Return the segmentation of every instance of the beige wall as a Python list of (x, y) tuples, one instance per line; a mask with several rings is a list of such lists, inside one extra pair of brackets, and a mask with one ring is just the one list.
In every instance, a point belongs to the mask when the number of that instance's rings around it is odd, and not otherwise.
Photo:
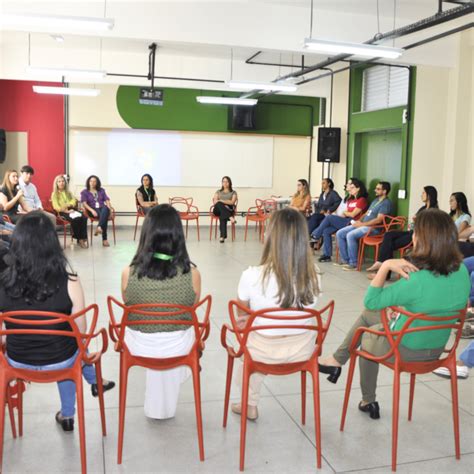
[(6, 140), (7, 146), (5, 162), (0, 167), (0, 180), (2, 182), (5, 171), (9, 169), (14, 169), (18, 171), (23, 164), (28, 163), (28, 132), (6, 132)]
[(424, 185), (431, 184), (438, 188), (440, 207), (447, 211), (449, 196), (454, 191), (465, 192), (472, 211), (474, 207), (474, 150), (472, 136), (474, 129), (472, 115), (473, 111), (474, 67), (474, 31), (466, 31), (458, 36), (457, 66), (452, 68), (417, 67), (416, 100), (415, 107), (411, 187), (413, 191), (410, 198), (410, 213), (412, 214), (419, 208), (421, 190)]

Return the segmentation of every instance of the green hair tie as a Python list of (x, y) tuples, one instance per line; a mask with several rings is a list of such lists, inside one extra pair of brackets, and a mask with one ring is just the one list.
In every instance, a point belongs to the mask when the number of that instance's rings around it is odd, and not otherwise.
[(172, 261), (174, 257), (170, 255), (162, 253), (156, 252), (153, 255), (154, 258), (159, 260), (168, 261)]

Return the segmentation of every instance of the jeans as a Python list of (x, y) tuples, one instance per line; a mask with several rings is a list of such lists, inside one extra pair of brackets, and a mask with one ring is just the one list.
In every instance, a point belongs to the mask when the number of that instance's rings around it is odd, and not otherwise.
[(474, 306), (474, 257), (469, 257), (464, 259), (464, 263), (468, 270), (471, 280), (470, 305)]
[(309, 234), (311, 234), (321, 223), (325, 217), (325, 215), (320, 213), (315, 213), (310, 216), (307, 221), (308, 225)]
[(470, 343), (464, 350), (460, 355), (459, 358), (464, 364), (466, 367), (470, 368), (474, 367), (474, 341), (471, 341)]
[[(62, 380), (64, 381), (57, 382), (61, 401), (61, 413), (63, 417), (70, 418), (74, 416), (75, 412), (76, 389), (75, 384), (72, 380)], [(59, 370), (69, 368), (73, 366), (79, 353), (78, 351), (71, 357), (61, 362), (42, 366), (38, 366), (26, 364), (14, 361), (7, 356), (7, 361), (12, 367), (16, 368), (40, 371)], [(96, 375), (94, 365), (84, 365), (82, 370), (85, 380), (90, 384), (96, 384)]]
[(324, 246), (323, 250), (323, 254), (330, 257), (332, 254), (332, 234), (345, 227), (350, 223), (351, 218), (342, 217), (335, 215), (327, 215), (323, 220), (316, 230), (312, 233), (312, 237), (317, 240), (323, 237), (323, 242)]
[(8, 222), (4, 221), (2, 225), (0, 225), (0, 229), (8, 230), (9, 231), (13, 232), (15, 228), (15, 225)]
[(351, 225), (341, 229), (336, 233), (336, 237), (342, 262), (347, 263), (354, 267), (357, 267), (359, 244), (359, 240), (366, 234), (370, 227), (364, 226), (355, 228)]

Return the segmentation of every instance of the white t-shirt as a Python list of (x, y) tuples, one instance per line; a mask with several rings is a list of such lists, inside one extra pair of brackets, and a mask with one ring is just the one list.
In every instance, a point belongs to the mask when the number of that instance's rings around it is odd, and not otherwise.
[(344, 202), (344, 200), (342, 200), (339, 205), (335, 212), (336, 215), (342, 217), (344, 217), (343, 213), (347, 210), (347, 202)]
[[(251, 310), (256, 311), (263, 309), (274, 308), (279, 307), (278, 298), (278, 288), (276, 279), (274, 275), (270, 274), (264, 287), (262, 279), (263, 271), (263, 266), (252, 266), (243, 272), (238, 287), (238, 298), (243, 301), (248, 301)], [(292, 324), (297, 325), (305, 324), (312, 325), (316, 323), (315, 319), (297, 320), (293, 322), (261, 318), (256, 318), (254, 322), (254, 326), (272, 325), (288, 325)], [(263, 335), (272, 336), (291, 335), (300, 334), (306, 331), (299, 329), (268, 329), (268, 330), (257, 331)], [(283, 311), (275, 313), (277, 315), (299, 315), (298, 311)], [(313, 304), (304, 307), (306, 308), (316, 309), (317, 297), (315, 295)], [(317, 267), (319, 288), (321, 292), (321, 283), (319, 275), (319, 270)]]

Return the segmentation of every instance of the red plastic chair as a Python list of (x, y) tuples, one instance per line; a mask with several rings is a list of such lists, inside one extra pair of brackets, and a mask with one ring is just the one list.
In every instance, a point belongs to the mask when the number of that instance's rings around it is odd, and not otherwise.
[[(130, 306), (126, 306), (111, 296), (107, 298), (110, 319), (109, 326), (109, 334), (115, 345), (115, 351), (120, 353), (120, 383), (119, 406), (119, 427), (117, 464), (122, 463), (128, 373), (131, 367), (138, 366), (154, 370), (165, 370), (187, 365), (192, 370), (200, 461), (204, 461), (204, 452), (200, 386), (200, 372), (199, 359), (204, 349), (204, 342), (209, 335), (210, 329), (209, 315), (213, 298), (209, 295), (198, 303), (191, 307), (175, 304), (153, 304), (147, 303)], [(188, 355), (168, 358), (156, 358), (135, 356), (131, 354), (124, 340), (126, 327), (143, 325), (146, 324), (175, 324), (182, 325), (184, 329), (193, 326), (196, 340)], [(206, 303), (204, 320), (200, 323), (195, 311)], [(123, 316), (118, 324), (113, 309), (114, 304), (123, 310)], [(146, 316), (150, 319), (136, 321), (127, 319), (130, 313)], [(192, 321), (172, 319), (185, 313), (191, 313)], [(152, 319), (158, 315), (160, 319)]]
[[(212, 235), (214, 229), (214, 239), (218, 238), (217, 237), (217, 232), (219, 220), (219, 217), (213, 214), (214, 205), (213, 204), (210, 208), (209, 212), (211, 221), (210, 222), (210, 240), (212, 240)], [(236, 226), (235, 221), (231, 223), (231, 231), (232, 241), (235, 241), (236, 231)], [(234, 214), (232, 215), (236, 216), (237, 214), (237, 210), (238, 200), (236, 200), (234, 207)]]
[(65, 249), (67, 245), (66, 243), (67, 239), (67, 231), (69, 226), (69, 230), (71, 238), (71, 243), (73, 240), (72, 227), (69, 222), (65, 219), (53, 208), (50, 198), (48, 201), (42, 200), (43, 209), (47, 212), (53, 214), (56, 218), (56, 225), (63, 227), (63, 235), (64, 239), (63, 248)]
[[(280, 315), (275, 315), (276, 311), (282, 313), (282, 308), (264, 309), (254, 312), (235, 301), (230, 301), (228, 305), (232, 327), (224, 324), (221, 330), (221, 344), (226, 349), (228, 354), (223, 423), (223, 428), (227, 426), (227, 421), (231, 384), (234, 360), (243, 356), (243, 376), (241, 406), (242, 406), (241, 421), (240, 450), (240, 471), (244, 470), (249, 381), (251, 374), (257, 372), (269, 375), (276, 375), (280, 376), (300, 372), (302, 392), (301, 397), (302, 423), (304, 426), (306, 419), (306, 372), (311, 373), (313, 384), (313, 394), (316, 440), (316, 451), (317, 467), (321, 469), (321, 431), (319, 385), (319, 372), (318, 359), (322, 351), (322, 346), (331, 322), (334, 309), (334, 300), (321, 310), (287, 308), (287, 311), (299, 311), (298, 316)], [(283, 364), (271, 364), (254, 361), (247, 347), (247, 341), (250, 333), (257, 330), (270, 329), (302, 329), (314, 331), (316, 336), (314, 352), (308, 360)], [(237, 323), (236, 308), (249, 316), (244, 328), (240, 329)], [(255, 326), (254, 322), (256, 317), (265, 319), (278, 320), (287, 323)], [(228, 345), (226, 338), (228, 330), (236, 335), (238, 346), (237, 350)], [(327, 312), (327, 324), (323, 324), (322, 316)], [(312, 319), (317, 321), (313, 325), (306, 324)], [(301, 324), (290, 324), (291, 321), (301, 321)]]
[(143, 209), (140, 205), (138, 201), (135, 196), (136, 212), (136, 221), (135, 225), (134, 236), (133, 240), (135, 241), (136, 239), (137, 230), (138, 226), (139, 218), (144, 218), (147, 216), (146, 215)]
[(186, 198), (182, 197), (170, 197), (169, 200), (169, 204), (177, 210), (182, 221), (185, 221), (186, 225), (186, 230), (185, 235), (187, 239), (188, 235), (188, 226), (189, 222), (194, 220), (196, 221), (197, 229), (198, 241), (200, 241), (199, 214), (199, 209), (193, 205), (193, 198), (191, 197)]
[[(407, 319), (400, 331), (391, 331), (389, 327), (389, 320), (386, 309), (382, 310), (381, 317), (383, 325), (383, 330), (377, 330), (362, 327), (358, 328), (353, 338), (350, 348), (351, 355), (341, 420), (340, 431), (344, 430), (345, 421), (357, 356), (359, 356), (386, 366), (394, 371), (392, 426), (392, 471), (396, 471), (397, 459), (400, 383), (400, 373), (405, 372), (410, 373), (410, 385), (408, 413), (408, 420), (411, 421), (412, 415), (416, 375), (430, 373), (440, 367), (449, 369), (451, 376), (451, 382), (455, 451), (456, 459), (460, 459), (458, 396), (456, 364), (456, 350), (461, 335), (466, 313), (465, 309), (453, 316), (437, 317), (411, 313), (397, 307), (390, 307), (394, 311), (407, 316)], [(431, 331), (440, 329), (453, 329), (457, 330), (454, 342), (450, 349), (443, 351), (447, 354), (446, 358), (425, 362), (410, 362), (402, 360), (399, 350), (399, 346), (404, 335), (418, 332)], [(385, 355), (377, 357), (357, 347), (364, 332), (388, 338), (391, 348)], [(441, 323), (436, 325), (411, 328), (411, 324), (415, 321), (429, 321)], [(393, 362), (389, 361), (393, 357)]]
[[(18, 379), (38, 383), (50, 383), (65, 380), (72, 380), (76, 383), (77, 404), (82, 472), (87, 473), (83, 388), (82, 375), (82, 363), (94, 364), (96, 372), (102, 429), (102, 434), (106, 437), (106, 427), (101, 366), (101, 355), (106, 352), (108, 345), (107, 333), (104, 328), (95, 333), (98, 317), (98, 306), (94, 304), (73, 315), (66, 315), (58, 313), (35, 311), (16, 311), (0, 314), (0, 336), (19, 335), (36, 335), (70, 337), (75, 339), (77, 344), (79, 353), (73, 367), (59, 370), (43, 371), (15, 368), (9, 365), (4, 354), (0, 350), (0, 471), (3, 458), (3, 439), (5, 415), (4, 407), (10, 381)], [(79, 331), (76, 321), (79, 317), (86, 316), (92, 312), (91, 322), (89, 331), (84, 334)], [(19, 435), (23, 434), (22, 399), (22, 390), (17, 390), (17, 402), (19, 421)], [(100, 335), (102, 339), (102, 347), (100, 351), (93, 353), (87, 353), (90, 342)], [(48, 329), (49, 326), (67, 323), (71, 330)], [(5, 323), (15, 324), (17, 328), (7, 329)], [(32, 315), (36, 319), (31, 319)]]
[[(90, 235), (91, 247), (93, 244), (93, 236), (94, 230), (93, 230), (95, 222), (99, 223), (99, 218), (91, 215), (87, 212), (86, 214), (90, 222)], [(115, 217), (115, 210), (112, 208), (109, 215), (108, 221), (113, 223), (112, 224), (113, 236), (114, 241), (114, 245), (116, 245), (116, 238)]]
[[(365, 248), (368, 247), (375, 247), (375, 253), (374, 260), (377, 261), (380, 247), (382, 243), (385, 233), (392, 231), (400, 230), (404, 229), (406, 222), (406, 218), (402, 216), (392, 217), (394, 216), (384, 215), (382, 225), (371, 226), (365, 235), (360, 239), (359, 244), (358, 259), (357, 270), (361, 272), (362, 265), (364, 260)], [(378, 228), (382, 231), (378, 234), (374, 235), (370, 235), (373, 230)]]
[(259, 238), (263, 243), (264, 239), (264, 233), (265, 225), (267, 218), (266, 210), (264, 206), (264, 200), (256, 198), (255, 202), (255, 206), (249, 208), (246, 215), (246, 222), (245, 227), (244, 242), (247, 238), (248, 226), (249, 222), (255, 222), (259, 229)]
[(5, 214), (3, 214), (2, 217), (4, 221), (9, 223), (12, 224), (12, 222), (9, 216)]
[(22, 427), (22, 394), (26, 389), (25, 383), (21, 380), (16, 380), (14, 384), (9, 384), (7, 387), (6, 399), (6, 403), (9, 413), (12, 435), (15, 440), (17, 437), (16, 426), (15, 422), (14, 409), (16, 408), (18, 412), (19, 422), (19, 436), (22, 436), (23, 432)]

